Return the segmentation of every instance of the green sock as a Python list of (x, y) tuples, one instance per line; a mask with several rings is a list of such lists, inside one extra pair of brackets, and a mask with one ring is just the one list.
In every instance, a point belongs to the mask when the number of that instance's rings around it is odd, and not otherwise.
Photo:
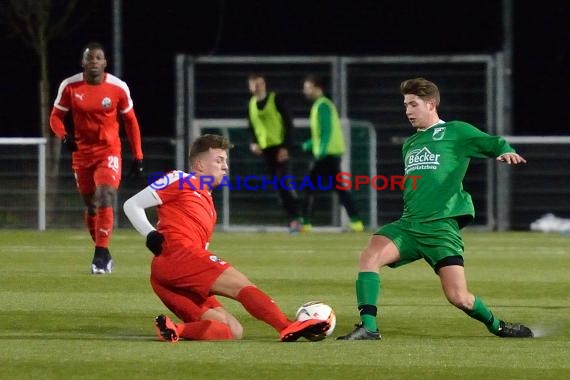
[(467, 315), (485, 324), (485, 325), (490, 332), (494, 334), (498, 332), (499, 328), (499, 320), (494, 317), (491, 311), (483, 302), (478, 296), (475, 296), (475, 299), (472, 310), (465, 311)]
[(376, 318), (376, 305), (380, 292), (380, 278), (377, 272), (359, 272), (356, 282), (356, 290), (358, 306), (360, 313), (361, 322), (366, 329), (370, 331), (377, 331), (378, 328)]

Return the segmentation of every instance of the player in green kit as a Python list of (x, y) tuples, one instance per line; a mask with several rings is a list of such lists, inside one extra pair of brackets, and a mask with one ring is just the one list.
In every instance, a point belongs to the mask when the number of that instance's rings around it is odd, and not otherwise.
[(381, 338), (376, 319), (377, 311), (376, 305), (381, 289), (379, 270), (382, 266), (398, 267), (423, 258), (433, 269), (440, 279), (443, 291), (448, 301), (471, 317), (483, 323), (492, 334), (501, 337), (533, 337), (532, 331), (524, 325), (510, 323), (497, 319), (479, 297), (472, 294), (468, 289), (464, 272), (463, 243), (459, 230), (474, 219), (474, 207), (470, 196), (463, 188), (462, 183), (471, 158), (495, 157), (499, 161), (514, 165), (526, 162), (503, 138), (486, 134), (468, 123), (458, 121), (444, 122), (439, 118), (437, 109), (440, 99), (439, 90), (435, 84), (423, 78), (405, 80), (400, 86), (407, 118), (416, 132), (404, 144), (402, 149), (406, 176), (415, 176), (405, 181), (403, 215), (399, 220), (381, 227), (371, 238), (368, 245), (360, 255), (356, 292), (361, 321), (352, 332), (338, 338), (342, 340), (377, 340)]

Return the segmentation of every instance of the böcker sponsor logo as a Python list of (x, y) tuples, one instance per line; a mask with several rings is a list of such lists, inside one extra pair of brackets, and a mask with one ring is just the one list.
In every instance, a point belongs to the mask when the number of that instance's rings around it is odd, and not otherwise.
[(405, 172), (407, 174), (414, 171), (419, 170), (436, 170), (440, 164), (439, 160), (440, 154), (435, 154), (430, 151), (426, 146), (422, 148), (410, 151), (406, 158), (405, 163), (406, 163)]

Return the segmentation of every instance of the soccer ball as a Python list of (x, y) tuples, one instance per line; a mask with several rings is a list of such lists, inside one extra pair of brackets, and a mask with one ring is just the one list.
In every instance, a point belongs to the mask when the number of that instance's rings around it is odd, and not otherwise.
[(305, 337), (312, 341), (317, 341), (322, 340), (331, 335), (335, 329), (336, 323), (336, 317), (334, 311), (331, 306), (319, 301), (310, 301), (300, 306), (296, 312), (295, 317), (297, 321), (304, 321), (308, 319), (318, 319), (329, 322), (330, 326), (324, 335), (315, 335), (311, 337)]

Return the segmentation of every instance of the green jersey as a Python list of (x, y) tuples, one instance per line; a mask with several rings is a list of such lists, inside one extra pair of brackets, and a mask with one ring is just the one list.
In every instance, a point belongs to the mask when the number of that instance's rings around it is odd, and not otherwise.
[(404, 143), (402, 150), (405, 168), (405, 176), (415, 176), (415, 178), (406, 178), (404, 193), (404, 209), (402, 218), (419, 221), (430, 221), (453, 217), (466, 217), (470, 222), (474, 218), (475, 212), (471, 196), (463, 188), (462, 182), (466, 173), (471, 158), (497, 157), (505, 153), (515, 151), (502, 137), (492, 136), (467, 123), (459, 121), (451, 121), (437, 124), (425, 130), (419, 130)]

